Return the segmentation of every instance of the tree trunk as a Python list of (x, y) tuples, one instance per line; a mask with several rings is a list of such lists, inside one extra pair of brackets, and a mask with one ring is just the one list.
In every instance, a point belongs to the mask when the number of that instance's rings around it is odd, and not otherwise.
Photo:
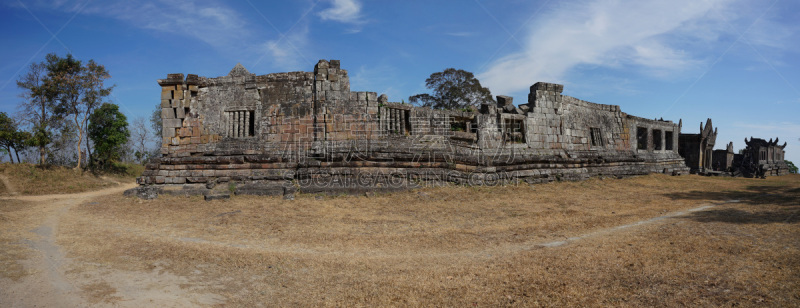
[[(40, 96), (41, 114), (41, 123), (39, 123), (42, 135), (47, 133), (47, 124), (49, 123), (47, 119), (46, 104), (45, 99), (44, 101), (44, 96)], [(40, 165), (44, 166), (45, 162), (46, 144), (39, 146), (40, 156)], [(38, 143), (42, 143), (41, 139)]]
[(78, 130), (79, 137), (77, 143), (77, 151), (78, 159), (77, 164), (74, 170), (80, 170), (81, 166), (82, 158), (82, 153), (81, 148), (83, 137), (83, 132), (80, 125), (77, 112), (76, 113), (74, 117), (74, 121)]
[(90, 147), (88, 132), (87, 131), (85, 138), (86, 137), (87, 158), (87, 166), (88, 166), (93, 163), (92, 151)]
[(19, 163), (21, 163), (21, 160), (20, 160), (18, 151), (15, 147), (14, 149), (18, 164)]
[(13, 157), (11, 151), (11, 147), (9, 146), (7, 146), (7, 149), (10, 161), (13, 165), (14, 162)]

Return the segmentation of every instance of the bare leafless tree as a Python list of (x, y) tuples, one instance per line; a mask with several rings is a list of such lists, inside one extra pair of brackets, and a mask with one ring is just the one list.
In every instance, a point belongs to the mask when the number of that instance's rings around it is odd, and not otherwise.
[(130, 123), (130, 127), (129, 129), (131, 133), (130, 141), (135, 159), (138, 163), (141, 163), (148, 158), (148, 144), (152, 139), (152, 133), (149, 126), (148, 120), (143, 117), (137, 117)]

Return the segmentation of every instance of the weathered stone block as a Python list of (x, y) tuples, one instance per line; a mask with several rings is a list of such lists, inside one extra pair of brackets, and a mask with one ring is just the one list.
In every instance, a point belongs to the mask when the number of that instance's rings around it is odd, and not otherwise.
[(162, 128), (163, 137), (166, 138), (170, 138), (175, 137), (176, 133), (176, 129), (172, 128)]
[(162, 119), (174, 119), (175, 117), (174, 109), (172, 108), (162, 108), (162, 110), (161, 115)]
[(163, 91), (162, 90), (161, 97), (162, 100), (167, 99), (173, 99), (173, 92), (175, 91)]
[(499, 108), (504, 108), (505, 106), (512, 105), (513, 107), (513, 97), (501, 95), (497, 95), (499, 96), (496, 96), (497, 103)]
[(182, 121), (181, 119), (163, 118), (162, 121), (164, 127), (169, 128), (178, 128), (182, 126)]

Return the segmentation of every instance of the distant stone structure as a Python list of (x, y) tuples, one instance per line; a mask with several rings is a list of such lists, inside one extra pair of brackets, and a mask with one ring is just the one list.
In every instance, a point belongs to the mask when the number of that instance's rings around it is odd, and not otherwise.
[(786, 143), (782, 145), (778, 145), (778, 137), (773, 142), (772, 138), (768, 141), (763, 139), (751, 137), (749, 141), (745, 138), (746, 147), (741, 154), (735, 154), (733, 160), (734, 175), (738, 175), (746, 177), (756, 177), (777, 176), (789, 174), (789, 167), (784, 160)]
[(686, 165), (692, 173), (704, 172), (713, 168), (713, 151), (717, 135), (717, 129), (712, 128), (712, 120), (709, 118), (704, 126), (701, 121), (699, 134), (685, 134), (681, 133), (679, 136), (679, 153), (685, 160)]
[(778, 139), (767, 141), (763, 139), (753, 138), (749, 141), (745, 138), (747, 146), (740, 154), (734, 153), (733, 142), (728, 143), (725, 150), (714, 150), (718, 129), (712, 127), (712, 120), (708, 118), (705, 125), (700, 122), (700, 134), (680, 134), (679, 141), (679, 154), (684, 157), (686, 164), (691, 173), (697, 173), (707, 175), (718, 175), (752, 177), (758, 177), (775, 176), (788, 174), (788, 166), (783, 160), (786, 143), (782, 146), (777, 145)]
[(713, 151), (713, 171), (733, 172), (733, 164), (735, 155), (732, 141), (726, 147), (723, 151), (722, 149)]
[(237, 64), (227, 76), (208, 78), (195, 75), (171, 74), (160, 81), (163, 128), (162, 156), (151, 161), (138, 181), (141, 186), (128, 192), (148, 199), (160, 194), (202, 194), (214, 198), (231, 194), (281, 195), (290, 196), (297, 190), (312, 193), (356, 193), (374, 190), (393, 190), (432, 184), (453, 183), (472, 185), (492, 185), (517, 182), (538, 183), (559, 180), (579, 180), (594, 176), (629, 176), (660, 172), (676, 174), (689, 172), (679, 152), (680, 125), (670, 121), (646, 119), (626, 114), (617, 106), (592, 103), (562, 94), (563, 85), (539, 82), (531, 86), (527, 103), (515, 107), (512, 97), (498, 96), (496, 104), (484, 104), (478, 111), (436, 110), (388, 101), (388, 97), (372, 92), (354, 92), (350, 90), (348, 72), (341, 68), (338, 60), (320, 60), (311, 72), (296, 72), (256, 75)]

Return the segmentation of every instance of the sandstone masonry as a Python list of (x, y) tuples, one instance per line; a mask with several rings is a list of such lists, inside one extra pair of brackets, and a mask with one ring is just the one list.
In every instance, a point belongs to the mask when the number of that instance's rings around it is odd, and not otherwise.
[(338, 60), (320, 60), (311, 72), (295, 72), (254, 75), (238, 64), (227, 76), (210, 78), (172, 73), (160, 80), (163, 129), (161, 156), (151, 161), (138, 181), (141, 186), (128, 192), (148, 199), (161, 193), (178, 194), (204, 194), (210, 198), (234, 194), (281, 195), (291, 197), (294, 192), (356, 193), (376, 190), (383, 191), (447, 183), (474, 185), (491, 185), (520, 182), (539, 183), (557, 180), (579, 180), (594, 176), (628, 176), (660, 172), (677, 174), (689, 171), (677, 150), (681, 126), (670, 121), (646, 119), (626, 114), (616, 105), (595, 104), (562, 94), (563, 85), (539, 82), (530, 87), (527, 103), (515, 106), (512, 97), (498, 96), (496, 104), (484, 105), (477, 111), (436, 110), (388, 101), (386, 95), (350, 91), (348, 72), (341, 68)]

